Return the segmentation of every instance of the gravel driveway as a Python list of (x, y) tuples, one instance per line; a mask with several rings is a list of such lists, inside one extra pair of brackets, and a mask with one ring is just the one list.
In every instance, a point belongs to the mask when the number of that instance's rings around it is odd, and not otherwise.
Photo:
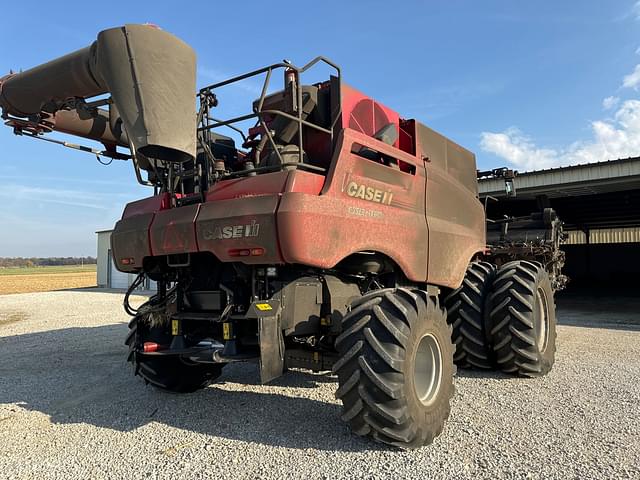
[[(121, 295), (88, 290), (0, 296), (0, 478), (356, 478), (640, 478), (640, 325), (619, 325), (611, 309), (595, 310), (580, 303), (558, 314), (570, 324), (559, 326), (557, 364), (549, 376), (541, 379), (514, 379), (499, 374), (459, 371), (451, 416), (442, 435), (430, 446), (411, 452), (397, 451), (353, 437), (339, 419), (339, 405), (333, 396), (336, 382), (329, 376), (293, 372), (267, 386), (259, 385), (256, 365), (242, 364), (227, 367), (221, 381), (200, 392), (185, 396), (166, 394), (145, 386), (125, 362), (126, 315), (121, 310)], [(575, 326), (587, 311), (589, 326)]]

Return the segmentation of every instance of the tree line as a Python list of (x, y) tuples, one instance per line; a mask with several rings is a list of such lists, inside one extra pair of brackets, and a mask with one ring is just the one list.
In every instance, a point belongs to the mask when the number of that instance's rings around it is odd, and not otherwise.
[(20, 257), (8, 258), (0, 257), (0, 268), (32, 267), (45, 266), (59, 266), (70, 265), (93, 264), (97, 264), (97, 259), (93, 257), (89, 256), (87, 257), (57, 257), (35, 258), (37, 257), (27, 258)]

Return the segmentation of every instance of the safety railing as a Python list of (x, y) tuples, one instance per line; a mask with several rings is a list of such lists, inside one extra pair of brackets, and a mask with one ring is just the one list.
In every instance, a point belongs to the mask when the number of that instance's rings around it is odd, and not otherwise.
[[(303, 127), (307, 127), (328, 135), (332, 145), (334, 138), (334, 128), (341, 115), (340, 107), (331, 112), (331, 117), (328, 128), (303, 119), (303, 86), (300, 79), (303, 74), (319, 63), (323, 63), (335, 70), (339, 86), (341, 79), (340, 69), (335, 63), (320, 55), (302, 67), (298, 67), (287, 61), (281, 62), (204, 87), (199, 91), (198, 132), (198, 138), (199, 142), (209, 158), (213, 160), (213, 155), (204, 137), (206, 132), (223, 127), (228, 127), (241, 135), (243, 141), (247, 142), (247, 136), (236, 124), (255, 118), (279, 160), (279, 165), (252, 168), (230, 174), (234, 176), (243, 175), (254, 172), (274, 171), (288, 167), (294, 167), (316, 171), (326, 171), (322, 168), (304, 163)], [(210, 112), (217, 104), (216, 90), (234, 83), (241, 81), (264, 74), (264, 79), (259, 99), (254, 105), (253, 112), (224, 120), (216, 119)], [(282, 69), (295, 75), (295, 93), (296, 101), (294, 107), (295, 115), (280, 110), (270, 109), (263, 109), (273, 72), (278, 69)], [(275, 139), (265, 120), (266, 115), (282, 117), (297, 123), (297, 143), (299, 159), (299, 163), (284, 162)], [(256, 156), (254, 160), (257, 164), (262, 149), (256, 149)]]

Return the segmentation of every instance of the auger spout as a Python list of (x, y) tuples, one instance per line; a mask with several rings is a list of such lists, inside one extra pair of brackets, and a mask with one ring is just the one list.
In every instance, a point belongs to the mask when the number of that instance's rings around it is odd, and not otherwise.
[[(129, 145), (137, 152), (147, 157), (173, 162), (182, 162), (194, 159), (196, 152), (196, 105), (195, 101), (196, 59), (193, 49), (173, 35), (149, 25), (126, 25), (100, 32), (96, 41), (87, 47), (20, 73), (10, 74), (0, 79), (0, 103), (4, 117), (13, 116), (44, 124), (53, 129), (115, 145)], [(83, 100), (110, 93), (112, 99), (106, 103), (117, 112), (118, 122), (105, 110), (93, 107)], [(118, 130), (114, 123), (121, 123)]]

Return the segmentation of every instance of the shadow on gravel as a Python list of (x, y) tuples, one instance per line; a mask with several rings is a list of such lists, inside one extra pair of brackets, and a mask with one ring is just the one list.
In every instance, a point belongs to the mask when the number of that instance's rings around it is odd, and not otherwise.
[[(354, 437), (339, 418), (340, 408), (339, 404), (313, 399), (313, 390), (302, 390), (334, 381), (330, 376), (309, 374), (293, 371), (266, 386), (258, 386), (258, 370), (255, 364), (237, 364), (227, 366), (220, 382), (194, 394), (184, 395), (168, 394), (145, 385), (139, 377), (134, 377), (132, 368), (125, 362), (126, 347), (122, 344), (128, 329), (124, 323), (90, 328), (71, 328), (0, 338), (0, 404), (16, 404), (21, 408), (47, 414), (53, 423), (66, 424), (84, 423), (120, 431), (131, 431), (152, 422), (222, 438), (297, 449), (311, 448), (342, 451), (391, 450), (387, 447)], [(1, 421), (10, 418), (18, 408), (6, 405), (0, 408)]]
[(558, 301), (557, 314), (557, 320), (559, 325), (573, 326), (577, 327), (621, 330), (640, 331), (640, 299), (627, 299), (623, 298), (610, 300), (602, 299), (565, 298)]
[(559, 325), (576, 327), (606, 329), (628, 331), (640, 331), (640, 324), (636, 323), (622, 323), (614, 321), (610, 322), (591, 322), (582, 320), (566, 319), (559, 319), (558, 322)]
[(558, 324), (572, 326), (590, 328), (603, 328), (607, 329), (640, 331), (640, 294), (635, 290), (626, 290), (618, 292), (610, 288), (601, 287), (596, 289), (580, 288), (571, 289), (565, 292), (561, 292), (556, 299)]

